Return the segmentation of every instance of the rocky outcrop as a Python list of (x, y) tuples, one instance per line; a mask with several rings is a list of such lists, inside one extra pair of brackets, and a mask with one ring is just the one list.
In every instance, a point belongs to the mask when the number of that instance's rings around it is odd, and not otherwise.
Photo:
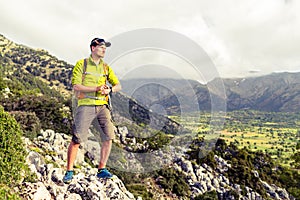
[(108, 180), (96, 178), (95, 173), (96, 175), (97, 170), (93, 168), (88, 168), (84, 171), (78, 170), (74, 178), (70, 184), (65, 184), (61, 181), (64, 173), (61, 168), (55, 168), (51, 163), (46, 165), (41, 165), (37, 172), (39, 176), (39, 181), (35, 183), (30, 183), (26, 182), (21, 185), (22, 190), (20, 192), (20, 196), (26, 199), (34, 199), (38, 200), (43, 199), (47, 200), (54, 199), (60, 200), (69, 199), (123, 199), (135, 199), (133, 195), (129, 192), (127, 190), (121, 180), (116, 177)]
[(56, 133), (51, 130), (41, 131), (41, 136), (40, 136), (32, 142), (26, 138), (24, 139), (29, 152), (27, 158), (27, 162), (29, 165), (31, 170), (37, 177), (37, 182), (33, 183), (25, 182), (17, 189), (23, 199), (38, 200), (48, 200), (52, 199), (61, 200), (67, 199), (70, 200), (91, 199), (95, 200), (99, 199), (118, 199), (122, 200), (126, 199), (131, 200), (136, 199), (125, 187), (121, 180), (116, 176), (111, 179), (106, 180), (104, 179), (99, 179), (96, 177), (97, 169), (92, 167), (84, 161), (84, 156), (85, 152), (84, 148), (79, 149), (78, 155), (75, 164), (75, 176), (70, 184), (64, 184), (62, 180), (64, 173), (64, 166), (66, 166), (66, 153), (68, 144), (71, 139), (70, 137), (64, 134)]
[[(51, 130), (45, 131), (41, 131), (41, 135), (32, 142), (28, 139), (24, 139), (29, 153), (27, 157), (27, 163), (29, 164), (31, 171), (35, 173), (38, 181), (34, 183), (24, 182), (18, 189), (21, 196), (25, 199), (62, 199), (127, 199), (131, 200), (136, 198), (125, 187), (121, 180), (115, 175), (113, 179), (105, 180), (96, 178), (97, 169), (85, 162), (85, 157), (90, 159), (94, 167), (98, 163), (100, 147), (94, 135), (90, 134), (90, 138), (79, 150), (75, 165), (75, 174), (74, 178), (70, 184), (64, 184), (62, 180), (67, 157), (66, 153), (68, 144), (71, 139), (68, 135), (57, 133)], [(183, 174), (187, 177), (186, 181), (190, 187), (191, 195), (188, 199), (192, 199), (211, 191), (216, 191), (219, 199), (234, 200), (232, 199), (251, 200), (263, 200), (264, 198), (253, 188), (248, 187), (242, 188), (239, 184), (233, 183), (226, 176), (226, 172), (231, 166), (227, 161), (220, 157), (215, 155), (215, 159), (217, 164), (217, 170), (213, 169), (205, 163), (199, 165), (187, 159), (182, 150), (176, 149), (171, 146), (166, 151), (162, 150), (155, 152), (151, 155), (159, 165), (168, 165)], [(118, 158), (113, 151), (110, 159), (123, 170), (129, 169), (140, 172), (147, 171), (147, 167), (138, 156), (142, 155), (131, 153), (124, 150), (127, 154), (118, 152)], [(279, 200), (295, 200), (289, 195), (286, 190), (275, 185), (260, 180), (266, 191), (269, 198)], [(138, 146), (147, 149), (147, 144), (138, 144), (133, 136), (128, 137), (128, 130), (124, 127), (120, 127), (117, 136), (117, 145), (133, 143)], [(254, 175), (259, 178), (259, 172), (253, 171)], [(148, 154), (143, 156), (149, 156)]]
[[(222, 172), (227, 171), (227, 169), (231, 167), (224, 159), (215, 155), (215, 159), (218, 164), (218, 172), (212, 169), (211, 167), (204, 163), (202, 165), (198, 165), (194, 164), (190, 161), (183, 158), (178, 158), (174, 164), (174, 167), (178, 170), (184, 173), (188, 178), (187, 182), (189, 183), (192, 193), (192, 198), (210, 191), (216, 191), (219, 199), (234, 200), (238, 195), (238, 199), (247, 200), (261, 200), (265, 199), (252, 188), (246, 187), (245, 189), (246, 195), (242, 195), (241, 185), (236, 184), (231, 182)], [(270, 199), (283, 200), (294, 200), (295, 198), (289, 196), (286, 190), (275, 185), (271, 185), (261, 180), (263, 184)]]

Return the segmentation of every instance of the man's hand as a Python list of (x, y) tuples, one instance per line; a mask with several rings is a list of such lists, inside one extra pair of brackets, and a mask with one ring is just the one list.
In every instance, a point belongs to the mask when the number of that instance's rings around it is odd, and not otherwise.
[(98, 93), (98, 91), (101, 92), (102, 95), (106, 95), (110, 93), (111, 90), (109, 86), (107, 85), (100, 85), (102, 86), (98, 86), (96, 90)]

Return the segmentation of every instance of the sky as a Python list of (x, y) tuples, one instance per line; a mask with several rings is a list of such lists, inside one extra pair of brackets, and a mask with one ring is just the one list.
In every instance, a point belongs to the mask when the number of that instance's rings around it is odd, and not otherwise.
[[(92, 38), (99, 37), (109, 40), (115, 41), (126, 33), (137, 30), (146, 29), (168, 30), (174, 32), (170, 36), (182, 35), (186, 38), (179, 42), (179, 47), (186, 40), (194, 42), (205, 51), (201, 55), (212, 62), (216, 70), (212, 76), (218, 76), (226, 78), (256, 76), (277, 72), (300, 72), (300, 1), (296, 0), (180, 0), (153, 0), (149, 1), (133, 0), (113, 0), (109, 1), (93, 0), (9, 0), (0, 0), (0, 33), (12, 41), (37, 49), (44, 49), (54, 56), (71, 64), (75, 64), (77, 60), (89, 56), (89, 44)], [(126, 52), (122, 58), (115, 60), (114, 64), (123, 67), (122, 75), (129, 77), (139, 73), (126, 74), (123, 70), (134, 71), (141, 66), (164, 66), (157, 70), (155, 76), (162, 76), (168, 73), (168, 69), (172, 69), (176, 73), (186, 73), (185, 77), (197, 79), (202, 76), (207, 76), (210, 80), (211, 76), (201, 72), (196, 76), (193, 65), (188, 59), (184, 58), (185, 52), (196, 50), (183, 47), (174, 53), (165, 49), (147, 49), (136, 51)], [(125, 42), (127, 46), (135, 42), (130, 36), (130, 40)], [(118, 42), (115, 42), (115, 49), (118, 48)], [(125, 67), (130, 64), (132, 68)], [(151, 35), (147, 38), (151, 40)]]

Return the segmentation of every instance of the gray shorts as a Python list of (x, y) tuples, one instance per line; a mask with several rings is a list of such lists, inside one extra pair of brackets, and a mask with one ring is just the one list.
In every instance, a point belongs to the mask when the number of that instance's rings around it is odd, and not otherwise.
[(106, 105), (103, 105), (99, 106), (80, 106), (76, 109), (74, 118), (74, 122), (72, 130), (72, 134), (73, 134), (72, 140), (73, 142), (78, 144), (84, 142), (88, 139), (88, 130), (93, 121), (94, 121), (93, 126), (100, 132), (101, 140), (104, 141), (111, 140), (115, 138), (115, 134), (114, 132), (115, 128), (112, 122), (110, 111)]

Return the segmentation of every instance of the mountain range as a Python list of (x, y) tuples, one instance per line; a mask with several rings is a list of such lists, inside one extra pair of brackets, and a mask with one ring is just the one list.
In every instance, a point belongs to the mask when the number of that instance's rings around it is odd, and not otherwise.
[[(154, 105), (161, 105), (168, 115), (178, 114), (184, 111), (192, 112), (197, 110), (202, 111), (211, 111), (213, 103), (212, 100), (221, 107), (216, 109), (224, 110), (224, 104), (227, 111), (239, 110), (243, 109), (256, 110), (271, 112), (296, 112), (300, 110), (300, 73), (275, 73), (268, 75), (257, 77), (222, 79), (216, 79), (204, 85), (196, 81), (190, 80), (155, 79), (151, 80), (140, 79), (128, 80), (123, 81), (124, 92), (136, 99), (140, 103), (151, 109)], [(215, 92), (214, 87), (217, 86), (219, 92)]]
[[(121, 80), (123, 90), (120, 95), (124, 94), (134, 99), (145, 107), (156, 111), (161, 114), (179, 114), (182, 112), (199, 111), (209, 111), (212, 109), (216, 109), (232, 111), (233, 110), (247, 109), (276, 112), (296, 112), (300, 110), (300, 73), (286, 73), (275, 73), (268, 75), (258, 77), (236, 78), (224, 79), (218, 78), (206, 84), (202, 84), (196, 81), (192, 80), (162, 79), (141, 79)], [(70, 81), (72, 68), (73, 66), (64, 61), (59, 60), (44, 50), (35, 50), (26, 46), (17, 44), (0, 35), (0, 66), (4, 66), (8, 65), (13, 66), (14, 70), (18, 69), (25, 74), (31, 74), (48, 84), (52, 88), (66, 96), (70, 95), (71, 87)], [(212, 104), (220, 104), (220, 108), (212, 108)], [(214, 88), (218, 88), (217, 93)]]

